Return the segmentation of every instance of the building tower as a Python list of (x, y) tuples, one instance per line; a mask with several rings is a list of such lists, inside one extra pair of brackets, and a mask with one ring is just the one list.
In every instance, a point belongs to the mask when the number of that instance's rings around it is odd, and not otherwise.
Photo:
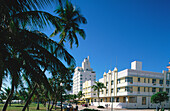
[(87, 59), (86, 57), (82, 63), (82, 67), (76, 67), (75, 70), (73, 78), (73, 94), (78, 94), (79, 91), (82, 91), (83, 87), (83, 83), (86, 81), (90, 80), (92, 81), (96, 81), (96, 74), (94, 70), (93, 72), (93, 70), (90, 66), (89, 57), (89, 55)]

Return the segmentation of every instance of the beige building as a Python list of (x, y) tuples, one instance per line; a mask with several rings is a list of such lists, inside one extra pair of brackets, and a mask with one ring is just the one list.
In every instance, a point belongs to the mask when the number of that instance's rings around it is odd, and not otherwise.
[[(118, 108), (155, 108), (156, 104), (151, 103), (151, 96), (157, 92), (167, 91), (170, 96), (170, 70), (168, 71), (163, 71), (163, 73), (152, 72), (148, 71), (143, 71), (142, 68), (142, 62), (135, 61), (131, 63), (131, 69), (126, 69), (122, 71), (118, 72), (118, 70), (116, 67), (113, 71), (109, 70), (107, 74), (106, 71), (103, 75), (103, 78), (100, 79), (99, 82), (103, 82), (107, 89), (102, 89), (104, 90), (100, 92), (100, 105), (111, 107)], [(170, 108), (170, 99), (167, 101), (162, 103), (163, 107), (166, 108)], [(93, 100), (92, 100), (94, 105), (98, 106), (98, 103)], [(170, 68), (170, 66), (166, 68)], [(113, 102), (111, 101), (114, 100)]]
[(83, 99), (84, 100), (88, 102), (90, 105), (93, 101), (96, 102), (97, 94), (97, 92), (92, 89), (92, 86), (95, 85), (95, 81), (94, 81), (88, 80), (90, 81), (85, 81), (83, 84), (83, 89), (82, 93), (84, 94)]

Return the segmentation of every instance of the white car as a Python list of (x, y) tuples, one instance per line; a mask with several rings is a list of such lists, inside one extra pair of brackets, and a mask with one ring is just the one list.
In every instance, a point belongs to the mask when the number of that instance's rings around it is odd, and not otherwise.
[(68, 103), (67, 108), (72, 108), (73, 107), (70, 103), (69, 105)]
[(69, 104), (66, 103), (62, 104), (63, 109), (64, 108), (67, 108), (67, 105)]

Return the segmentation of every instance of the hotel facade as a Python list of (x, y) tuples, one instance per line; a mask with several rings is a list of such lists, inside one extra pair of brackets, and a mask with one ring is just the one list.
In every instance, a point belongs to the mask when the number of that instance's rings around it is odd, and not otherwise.
[(83, 87), (83, 83), (86, 81), (90, 80), (92, 81), (96, 81), (96, 74), (94, 70), (93, 72), (93, 70), (90, 66), (89, 55), (87, 59), (86, 57), (82, 63), (82, 67), (76, 67), (75, 70), (73, 78), (73, 94), (78, 94), (79, 91), (82, 91)]
[[(126, 69), (122, 71), (118, 72), (118, 70), (116, 67), (113, 71), (109, 70), (107, 74), (106, 71), (103, 75), (103, 78), (99, 79), (99, 82), (102, 82), (107, 87), (101, 91), (100, 94), (100, 105), (116, 108), (156, 108), (156, 104), (151, 103), (151, 96), (156, 93), (159, 92), (166, 91), (170, 97), (170, 66), (166, 68), (169, 68), (169, 71), (163, 71), (163, 73), (152, 72), (148, 71), (143, 71), (142, 68), (142, 62), (136, 61), (135, 61), (131, 63), (131, 69)], [(90, 103), (93, 105), (98, 106), (98, 101), (96, 97), (91, 97), (93, 98), (89, 98)], [(170, 100), (168, 97), (168, 101), (163, 102), (162, 105), (165, 108), (170, 108)]]

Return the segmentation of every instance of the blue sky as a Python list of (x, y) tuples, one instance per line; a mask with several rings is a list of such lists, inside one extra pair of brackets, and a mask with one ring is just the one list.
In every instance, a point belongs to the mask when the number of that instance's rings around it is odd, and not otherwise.
[[(116, 56), (117, 58), (117, 66), (119, 71), (123, 70), (130, 67), (130, 62), (135, 60), (143, 62), (143, 70), (147, 71), (162, 72), (162, 70), (166, 70), (167, 65), (170, 60), (170, 6), (170, 0), (72, 0), (72, 3), (81, 9), (81, 13), (87, 18), (88, 24), (80, 26), (86, 31), (86, 40), (79, 38), (80, 44), (78, 48), (74, 47), (70, 49), (66, 46), (67, 50), (73, 55), (76, 61), (77, 66), (81, 66), (81, 63), (85, 57), (90, 56), (91, 67), (96, 71), (97, 80), (102, 77), (104, 72), (109, 70), (113, 70), (116, 65)], [(48, 35), (53, 31), (50, 29), (46, 29), (45, 32)], [(54, 11), (51, 7), (48, 11)], [(56, 40), (59, 38), (55, 37), (52, 39)]]

